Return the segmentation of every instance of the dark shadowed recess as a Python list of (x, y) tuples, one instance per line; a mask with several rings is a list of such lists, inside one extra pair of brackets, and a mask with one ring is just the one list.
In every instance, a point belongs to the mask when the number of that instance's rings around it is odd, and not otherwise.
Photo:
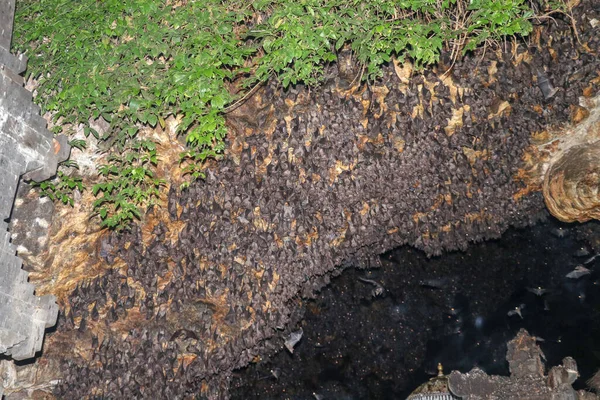
[[(477, 365), (490, 374), (508, 375), (508, 365), (505, 360), (506, 344), (523, 327), (536, 336), (550, 366), (559, 364), (564, 356), (573, 356), (578, 363), (581, 376), (574, 386), (581, 389), (600, 363), (600, 261), (592, 247), (600, 231), (600, 224), (566, 225), (551, 219), (526, 229), (511, 229), (499, 239), (471, 246), (466, 252), (455, 252), (430, 259), (414, 248), (402, 247), (381, 256), (382, 267), (375, 269), (351, 268), (334, 280), (316, 299), (304, 304), (305, 316), (300, 325), (305, 333), (292, 354), (284, 349), (273, 357), (236, 372), (231, 391), (232, 399), (403, 399), (421, 383), (435, 374), (437, 363), (441, 361), (447, 373), (455, 369), (466, 372)], [(577, 278), (565, 277), (578, 266), (585, 266), (591, 273)], [(382, 295), (375, 297), (373, 281), (386, 288)]]

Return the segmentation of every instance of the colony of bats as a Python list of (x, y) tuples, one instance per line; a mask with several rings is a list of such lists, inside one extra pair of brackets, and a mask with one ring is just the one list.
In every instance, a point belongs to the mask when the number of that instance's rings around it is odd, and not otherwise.
[[(52, 343), (65, 342), (78, 352), (51, 356), (60, 360), (62, 380), (55, 393), (58, 398), (96, 398), (119, 399), (148, 398), (226, 398), (232, 370), (283, 347), (284, 338), (296, 328), (289, 323), (298, 298), (313, 296), (346, 261), (368, 262), (383, 252), (407, 243), (433, 256), (446, 250), (463, 249), (471, 242), (500, 236), (508, 226), (531, 224), (545, 211), (541, 195), (515, 178), (532, 133), (569, 120), (571, 108), (587, 86), (597, 90), (599, 40), (589, 21), (598, 17), (598, 0), (585, 3), (586, 13), (576, 13), (579, 42), (567, 22), (549, 23), (537, 28), (530, 38), (502, 44), (502, 51), (478, 52), (452, 64), (449, 60), (421, 75), (398, 63), (384, 67), (382, 80), (358, 87), (351, 82), (356, 70), (332, 67), (329, 81), (319, 88), (298, 87), (283, 91), (274, 80), (228, 117), (231, 131), (226, 157), (206, 170), (206, 179), (195, 183), (182, 192), (171, 190), (168, 209), (171, 220), (184, 225), (176, 240), (168, 240), (169, 222), (155, 225), (151, 242), (144, 247), (139, 229), (108, 239), (107, 263), (120, 257), (128, 267), (112, 270), (78, 287), (69, 297)], [(535, 79), (541, 70), (559, 91), (546, 102)]]

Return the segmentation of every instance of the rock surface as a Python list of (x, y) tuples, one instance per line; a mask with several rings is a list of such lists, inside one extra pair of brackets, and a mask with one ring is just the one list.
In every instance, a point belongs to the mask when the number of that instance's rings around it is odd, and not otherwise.
[(593, 393), (581, 391), (577, 393), (571, 386), (578, 377), (577, 365), (572, 358), (566, 357), (561, 365), (552, 367), (546, 376), (544, 372), (543, 354), (536, 342), (536, 338), (529, 335), (527, 331), (521, 330), (509, 344), (506, 358), (510, 366), (511, 377), (491, 376), (477, 368), (465, 374), (455, 371), (450, 374), (448, 380), (448, 386), (453, 394), (465, 400), (494, 399), (568, 400), (589, 399), (598, 399)]
[[(309, 90), (300, 86), (283, 93), (274, 81), (229, 116), (230, 140), (226, 158), (207, 170), (207, 178), (181, 193), (171, 190), (167, 210), (153, 210), (147, 217), (152, 223), (124, 235), (104, 238), (89, 262), (97, 267), (94, 278), (69, 282), (65, 303), (65, 317), (52, 339), (47, 358), (61, 360), (65, 378), (57, 390), (58, 397), (78, 398), (87, 396), (183, 398), (197, 392), (208, 398), (226, 398), (232, 371), (283, 345), (274, 338), (291, 334), (298, 297), (311, 297), (352, 259), (367, 265), (377, 254), (407, 243), (431, 255), (465, 247), (471, 242), (497, 237), (511, 225), (520, 226), (534, 222), (545, 210), (541, 194), (527, 187), (517, 176), (532, 133), (569, 120), (571, 106), (596, 76), (598, 58), (575, 44), (568, 23), (539, 27), (532, 40), (538, 44), (535, 52), (516, 46), (511, 53), (481, 53), (457, 63), (447, 75), (444, 68), (419, 74), (396, 63), (384, 69), (383, 81), (349, 89), (334, 73), (324, 88)], [(560, 89), (548, 104), (534, 81), (537, 69), (548, 67), (548, 78)], [(598, 38), (584, 27), (594, 11), (589, 3), (578, 34), (591, 50), (598, 50)], [(579, 79), (566, 85), (559, 79), (582, 67)], [(97, 264), (101, 258), (115, 261), (114, 267)], [(572, 52), (580, 52), (577, 63), (571, 59)]]
[(28, 273), (20, 268), (22, 262), (16, 255), (15, 247), (10, 242), (10, 236), (6, 222), (10, 216), (20, 176), (26, 174), (32, 179), (47, 179), (55, 173), (58, 162), (68, 157), (69, 147), (64, 137), (55, 140), (53, 134), (46, 129), (46, 123), (39, 113), (39, 109), (32, 101), (32, 94), (24, 88), (22, 79), (19, 75), (25, 68), (27, 60), (23, 57), (14, 57), (9, 51), (12, 33), (12, 21), (14, 10), (14, 0), (3, 0), (0, 4), (0, 115), (0, 216), (0, 354), (5, 354), (16, 360), (22, 360), (33, 357), (41, 348), (45, 329), (56, 324), (58, 307), (53, 296), (38, 297), (34, 295), (34, 285), (28, 282)]
[[(576, 42), (566, 21), (536, 28), (529, 49), (516, 44), (511, 51), (478, 53), (467, 57), (448, 72), (443, 62), (438, 69), (416, 74), (409, 65), (389, 64), (381, 81), (354, 88), (332, 68), (329, 82), (317, 91), (298, 86), (283, 93), (274, 81), (227, 118), (231, 129), (226, 158), (207, 169), (207, 179), (180, 193), (173, 186), (165, 209), (150, 210), (142, 226), (122, 235), (100, 235), (86, 226), (72, 227), (69, 221), (57, 221), (53, 228), (61, 247), (47, 260), (50, 272), (35, 274), (46, 293), (56, 293), (64, 313), (42, 359), (63, 374), (55, 393), (58, 398), (183, 398), (199, 394), (205, 398), (227, 398), (232, 371), (280, 348), (295, 324), (298, 298), (310, 297), (354, 259), (367, 266), (378, 254), (406, 243), (433, 255), (448, 250), (463, 249), (470, 243), (500, 236), (510, 225), (521, 226), (534, 222), (544, 213), (540, 179), (530, 186), (520, 170), (532, 134), (570, 119), (570, 111), (587, 86), (596, 91), (598, 39), (587, 20), (598, 16), (597, 2), (589, 1), (584, 12), (576, 14), (582, 46)], [(538, 70), (547, 67), (548, 78), (559, 90), (548, 101), (534, 82)], [(85, 244), (85, 234), (99, 241)], [(567, 81), (577, 70), (578, 78)]]

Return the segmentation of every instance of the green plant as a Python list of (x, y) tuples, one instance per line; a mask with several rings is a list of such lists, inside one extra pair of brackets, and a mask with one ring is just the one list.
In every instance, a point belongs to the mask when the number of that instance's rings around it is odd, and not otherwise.
[(468, 17), (468, 23), (464, 31), (469, 37), (464, 51), (473, 50), (487, 40), (498, 40), (505, 36), (512, 36), (518, 34), (525, 35), (531, 32), (532, 26), (529, 20), (533, 15), (524, 1), (516, 0), (471, 0), (467, 10), (470, 13)]
[(59, 201), (65, 204), (74, 205), (74, 191), (78, 190), (82, 193), (84, 189), (81, 177), (73, 176), (65, 174), (63, 171), (59, 171), (56, 178), (37, 183), (33, 183), (33, 187), (39, 187), (40, 191), (40, 196), (47, 197), (53, 201)]
[[(93, 193), (104, 195), (95, 203), (106, 226), (121, 228), (140, 214), (141, 207), (156, 197), (161, 185), (153, 180), (157, 154), (151, 157), (147, 140), (138, 136), (140, 126), (163, 127), (169, 115), (182, 116), (177, 132), (185, 135), (188, 148), (181, 156), (182, 166), (191, 179), (203, 178), (203, 163), (222, 154), (226, 135), (225, 114), (227, 107), (248, 93), (258, 84), (274, 77), (285, 87), (299, 83), (316, 86), (324, 79), (325, 65), (337, 61), (337, 51), (348, 46), (362, 67), (361, 80), (374, 80), (380, 76), (381, 66), (393, 57), (412, 59), (419, 68), (437, 62), (444, 46), (453, 48), (455, 56), (508, 35), (527, 35), (531, 30), (531, 12), (525, 0), (270, 0), (248, 1), (238, 0), (170, 1), (146, 0), (82, 0), (76, 3), (65, 0), (20, 0), (17, 5), (15, 38), (19, 48), (29, 53), (29, 73), (39, 79), (37, 102), (58, 121), (56, 132), (66, 126), (83, 123), (85, 134), (101, 141), (109, 154)], [(101, 136), (88, 122), (101, 117), (110, 123), (108, 131)], [(135, 170), (127, 163), (129, 159), (140, 164)]]
[[(53, 201), (59, 201), (65, 204), (74, 205), (74, 193), (77, 189), (80, 193), (84, 191), (83, 178), (73, 175), (72, 169), (79, 169), (77, 162), (70, 160), (66, 160), (58, 164), (58, 169), (57, 176), (42, 182), (33, 182), (32, 187), (38, 187), (40, 191), (40, 196), (49, 198)], [(71, 140), (69, 143), (72, 148), (82, 151), (86, 148), (86, 142), (82, 140)], [(64, 172), (69, 171), (70, 173)]]
[(94, 195), (101, 196), (92, 204), (102, 220), (102, 225), (112, 229), (121, 230), (128, 227), (129, 223), (136, 218), (141, 218), (140, 206), (154, 204), (160, 195), (160, 189), (166, 182), (162, 179), (155, 178), (153, 171), (149, 167), (157, 164), (156, 146), (153, 142), (146, 140), (134, 140), (129, 142), (129, 147), (123, 155), (111, 154), (108, 158), (108, 163), (100, 166), (99, 171), (102, 178), (101, 182), (94, 185), (92, 191)]

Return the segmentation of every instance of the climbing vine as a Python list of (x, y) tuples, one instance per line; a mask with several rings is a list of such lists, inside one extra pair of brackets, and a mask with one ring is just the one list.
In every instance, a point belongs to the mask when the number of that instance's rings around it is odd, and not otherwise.
[[(64, 0), (20, 0), (17, 4), (15, 31), (17, 48), (30, 56), (28, 74), (39, 80), (37, 100), (45, 113), (49, 111), (57, 122), (56, 133), (69, 126), (83, 126), (86, 137), (101, 141), (109, 154), (92, 189), (97, 198), (94, 205), (105, 226), (121, 230), (140, 215), (140, 209), (157, 199), (165, 182), (155, 178), (154, 170), (161, 159), (155, 145), (146, 138), (139, 137), (141, 126), (164, 127), (168, 116), (181, 117), (178, 132), (185, 136), (188, 150), (181, 155), (182, 166), (192, 179), (201, 178), (203, 166), (208, 159), (221, 157), (226, 133), (224, 111), (259, 83), (278, 78), (284, 87), (297, 84), (317, 85), (323, 80), (324, 66), (335, 62), (342, 47), (351, 49), (362, 70), (361, 79), (371, 81), (380, 77), (381, 66), (395, 56), (402, 60), (408, 57), (419, 67), (437, 62), (444, 45), (457, 55), (511, 35), (526, 35), (533, 29), (529, 19), (534, 15), (525, 0), (332, 0), (218, 0), (191, 1), (187, 0), (83, 0), (76, 2)], [(100, 117), (110, 124), (107, 132), (98, 132), (89, 124)]]

